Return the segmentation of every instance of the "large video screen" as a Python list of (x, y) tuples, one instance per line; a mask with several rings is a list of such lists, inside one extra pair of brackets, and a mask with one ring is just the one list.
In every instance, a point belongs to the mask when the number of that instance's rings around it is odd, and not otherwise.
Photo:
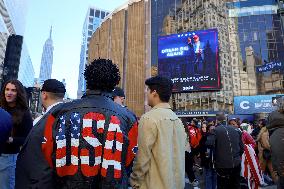
[(220, 90), (221, 86), (219, 63), (218, 40), (218, 33), (217, 29), (210, 29), (208, 30), (202, 30), (164, 36), (160, 36), (158, 42), (158, 74), (170, 78), (174, 85), (173, 92), (207, 91), (210, 90)]

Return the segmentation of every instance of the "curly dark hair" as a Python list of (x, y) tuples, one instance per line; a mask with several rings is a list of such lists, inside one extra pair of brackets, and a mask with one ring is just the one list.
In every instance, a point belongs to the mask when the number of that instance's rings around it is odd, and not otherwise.
[(111, 60), (103, 59), (96, 59), (88, 65), (85, 69), (84, 75), (87, 85), (87, 89), (92, 90), (100, 90), (110, 92), (112, 92), (117, 85), (119, 84), (120, 80), (121, 79), (119, 70), (117, 65), (112, 62)]
[(24, 114), (28, 109), (28, 105), (26, 92), (24, 87), (20, 81), (16, 80), (9, 80), (11, 81), (7, 81), (3, 86), (0, 97), (0, 107), (1, 107), (6, 110), (9, 110), (10, 108), (6, 100), (5, 95), (5, 90), (8, 83), (15, 85), (17, 92), (16, 105), (14, 114), (12, 116), (14, 125), (20, 123)]

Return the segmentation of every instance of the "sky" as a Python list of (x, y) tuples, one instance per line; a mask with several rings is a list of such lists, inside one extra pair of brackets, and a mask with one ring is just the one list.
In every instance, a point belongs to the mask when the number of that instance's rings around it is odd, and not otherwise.
[(87, 11), (89, 6), (95, 6), (95, 7), (111, 11), (127, 2), (127, 0), (29, 0), (28, 11), (26, 19), (26, 27), (24, 37), (26, 43), (32, 60), (35, 72), (35, 78), (39, 77), (41, 58), (44, 44), (48, 37), (51, 25), (53, 28), (52, 38), (54, 47), (52, 77), (61, 81), (64, 77), (66, 80), (67, 86), (66, 86), (68, 94), (70, 98), (76, 98), (77, 94), (78, 76), (79, 72), (80, 54), (83, 24), (86, 16)]

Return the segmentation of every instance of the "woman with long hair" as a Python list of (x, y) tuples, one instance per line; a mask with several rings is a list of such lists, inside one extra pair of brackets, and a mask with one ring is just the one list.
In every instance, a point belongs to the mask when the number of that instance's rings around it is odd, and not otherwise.
[(11, 133), (9, 138), (4, 145), (2, 152), (0, 156), (0, 189), (13, 189), (15, 184), (15, 172), (17, 156), (25, 140), (33, 125), (31, 115), (27, 103), (26, 93), (24, 88), (21, 82), (17, 80), (10, 80), (4, 84), (3, 88), (1, 92), (0, 101), (0, 107), (4, 109), (11, 114), (12, 118), (13, 125)]

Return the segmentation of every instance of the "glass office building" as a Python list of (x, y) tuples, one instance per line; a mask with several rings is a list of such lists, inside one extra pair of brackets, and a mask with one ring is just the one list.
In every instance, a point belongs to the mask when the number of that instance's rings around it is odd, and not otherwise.
[(152, 0), (151, 3), (151, 54), (152, 74), (153, 74), (157, 73), (158, 57), (158, 37), (161, 35), (165, 35), (165, 33), (163, 30), (164, 21), (166, 17), (170, 14), (174, 14), (179, 7), (181, 6), (182, 2), (182, 0)]
[[(15, 34), (24, 36), (26, 24), (26, 19), (28, 4), (28, 0), (3, 0), (1, 1), (0, 2), (0, 34), (0, 86), (1, 86), (3, 82), (2, 77), (4, 65), (4, 60), (7, 42), (9, 35)], [(32, 64), (31, 64), (28, 52), (24, 46), (25, 42), (23, 44), (22, 56), (20, 62), (20, 69), (24, 69), (29, 72), (32, 73), (34, 72)]]
[(18, 80), (22, 82), (22, 84), (26, 87), (32, 87), (34, 86), (35, 74), (34, 68), (32, 62), (31, 57), (30, 57), (28, 49), (25, 43), (23, 43), (21, 55), (19, 69), (18, 76)]
[(52, 26), (50, 29), (50, 33), (49, 37), (46, 41), (43, 47), (42, 57), (41, 60), (40, 73), (39, 78), (39, 82), (43, 84), (45, 80), (51, 79), (52, 70), (53, 60), (53, 53), (54, 49), (52, 37)]
[[(235, 80), (235, 86), (240, 91), (239, 95), (253, 95), (264, 94), (283, 93), (284, 51), (283, 25), (279, 13), (278, 15), (279, 7), (275, 0), (248, 0), (246, 1), (238, 1), (227, 3), (229, 18), (234, 26), (231, 32), (237, 34), (235, 41), (238, 45), (238, 49), (235, 49), (232, 53), (232, 59), (235, 66), (238, 65), (239, 70), (233, 68), (235, 77), (237, 78), (241, 78), (239, 86), (236, 78)], [(242, 80), (246, 79), (252, 81), (248, 87), (241, 84)], [(245, 73), (248, 77), (244, 77)]]
[(83, 75), (85, 68), (86, 63), (87, 65), (88, 57), (88, 48), (90, 40), (93, 34), (100, 25), (103, 20), (109, 13), (109, 11), (98, 9), (94, 7), (90, 7), (87, 12), (87, 15), (83, 26), (82, 37), (81, 49), (80, 56), (80, 63), (79, 68), (78, 85), (77, 96), (79, 99), (83, 95), (86, 90), (86, 82)]

